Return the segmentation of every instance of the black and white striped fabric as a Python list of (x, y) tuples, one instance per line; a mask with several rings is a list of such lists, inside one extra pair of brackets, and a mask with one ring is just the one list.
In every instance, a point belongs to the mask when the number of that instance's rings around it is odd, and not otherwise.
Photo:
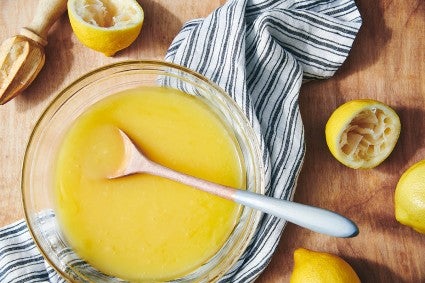
[[(304, 132), (298, 105), (298, 94), (303, 81), (314, 79), (322, 79), (331, 77), (347, 57), (355, 37), (361, 25), (361, 17), (353, 0), (230, 0), (205, 18), (194, 20), (186, 23), (171, 45), (166, 56), (166, 60), (188, 67), (204, 75), (219, 85), (236, 101), (246, 114), (253, 126), (261, 143), (267, 183), (266, 191), (268, 195), (284, 199), (291, 199), (303, 161), (304, 153)], [(31, 238), (26, 225), (23, 220), (0, 229), (0, 282), (65, 282), (43, 259)], [(253, 282), (268, 264), (281, 236), (286, 222), (264, 214), (255, 237), (242, 257), (220, 282)]]
[[(353, 0), (289, 0), (285, 1), (267, 0), (231, 0), (204, 19), (195, 20), (187, 23), (169, 48), (166, 60), (182, 65), (199, 72), (219, 85), (236, 101), (246, 114), (255, 130), (261, 143), (266, 173), (266, 194), (283, 199), (291, 199), (303, 161), (304, 151), (304, 139), (303, 126), (298, 105), (298, 96), (302, 82), (306, 80), (327, 78), (332, 76), (345, 60), (351, 48), (354, 39), (361, 25), (361, 17)], [(254, 239), (243, 256), (220, 282), (250, 282), (257, 278), (268, 264), (281, 236), (285, 221), (264, 214)]]

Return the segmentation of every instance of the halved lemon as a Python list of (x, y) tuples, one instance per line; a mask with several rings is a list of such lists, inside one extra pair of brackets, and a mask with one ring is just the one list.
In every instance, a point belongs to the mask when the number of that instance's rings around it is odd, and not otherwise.
[(142, 7), (134, 0), (69, 0), (67, 5), (69, 18), (73, 31), (80, 42), (90, 48), (103, 53), (107, 56), (113, 56), (116, 52), (125, 48), (135, 41), (141, 30), (144, 18), (144, 13)]
[(332, 114), (327, 122), (325, 131), (326, 141), (330, 151), (335, 158), (343, 164), (349, 167), (356, 169), (361, 168), (365, 169), (375, 167), (385, 160), (393, 150), (399, 137), (401, 128), (400, 120), (396, 112), (392, 108), (385, 104), (375, 100), (366, 99), (350, 100), (337, 108)]

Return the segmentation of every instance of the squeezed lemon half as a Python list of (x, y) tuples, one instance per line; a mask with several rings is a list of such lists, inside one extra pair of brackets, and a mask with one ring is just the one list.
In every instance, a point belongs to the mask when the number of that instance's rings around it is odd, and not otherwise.
[(330, 282), (335, 283), (360, 283), (360, 280), (357, 274), (349, 264), (341, 258), (333, 254), (308, 250), (309, 249), (299, 248), (294, 253), (294, 267), (290, 279), (290, 283), (326, 283)]
[(141, 30), (144, 18), (144, 14), (143, 10), (136, 0), (69, 0), (67, 5), (68, 7), (68, 13), (72, 29), (80, 42), (90, 48), (103, 53), (107, 56), (113, 56), (116, 52), (129, 46), (138, 36)]
[(425, 234), (425, 160), (421, 160), (413, 165), (402, 174), (396, 187), (394, 203), (395, 201), (395, 215), (397, 220), (401, 223), (412, 228), (418, 232)]
[(343, 164), (354, 169), (363, 168), (363, 169), (372, 168), (378, 165), (387, 158), (394, 148), (400, 134), (401, 125), (399, 117), (394, 110), (387, 105), (375, 100), (365, 99), (360, 99), (356, 100), (352, 100), (338, 107), (332, 114), (327, 122), (325, 131), (326, 141), (330, 151), (335, 158)]

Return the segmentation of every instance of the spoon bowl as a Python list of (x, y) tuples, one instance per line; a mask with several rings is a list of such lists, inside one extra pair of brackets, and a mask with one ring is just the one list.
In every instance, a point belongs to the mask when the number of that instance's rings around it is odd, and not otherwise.
[(124, 163), (118, 170), (109, 176), (110, 179), (121, 178), (130, 175), (140, 173), (150, 174), (166, 178), (201, 190), (235, 202), (284, 219), (290, 222), (319, 233), (326, 234), (332, 236), (346, 238), (356, 236), (359, 232), (358, 228), (354, 222), (347, 218), (341, 215), (326, 209), (316, 207), (279, 199), (243, 190), (222, 185), (182, 173), (156, 163), (146, 157), (143, 153), (125, 132), (120, 129), (119, 130), (124, 145), (125, 153)]

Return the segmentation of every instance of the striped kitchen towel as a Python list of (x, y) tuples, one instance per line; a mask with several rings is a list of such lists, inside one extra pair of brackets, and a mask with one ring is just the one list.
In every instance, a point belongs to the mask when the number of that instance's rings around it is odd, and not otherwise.
[[(308, 80), (330, 78), (345, 60), (351, 48), (354, 39), (361, 25), (361, 17), (353, 0), (231, 0), (206, 18), (188, 22), (174, 40), (167, 53), (166, 60), (196, 70), (222, 87), (238, 104), (243, 110), (254, 128), (261, 143), (266, 174), (266, 194), (283, 199), (291, 199), (302, 164), (305, 149), (303, 128), (298, 103), (298, 96), (302, 82)], [(220, 282), (251, 282), (266, 268), (277, 245), (286, 222), (269, 215), (263, 215), (257, 233), (242, 257)]]
[[(356, 35), (361, 25), (361, 17), (353, 0), (230, 0), (205, 18), (187, 22), (171, 44), (165, 59), (199, 72), (218, 84), (236, 101), (246, 114), (256, 132), (261, 144), (266, 172), (266, 194), (283, 199), (291, 199), (302, 164), (304, 155), (304, 134), (298, 103), (298, 96), (303, 80), (330, 78), (346, 59)], [(31, 238), (24, 220), (0, 229), (0, 282), (65, 282), (43, 259)], [(285, 221), (263, 214), (260, 225), (254, 238), (241, 258), (220, 282), (253, 282), (268, 264), (277, 245), (285, 225)]]

